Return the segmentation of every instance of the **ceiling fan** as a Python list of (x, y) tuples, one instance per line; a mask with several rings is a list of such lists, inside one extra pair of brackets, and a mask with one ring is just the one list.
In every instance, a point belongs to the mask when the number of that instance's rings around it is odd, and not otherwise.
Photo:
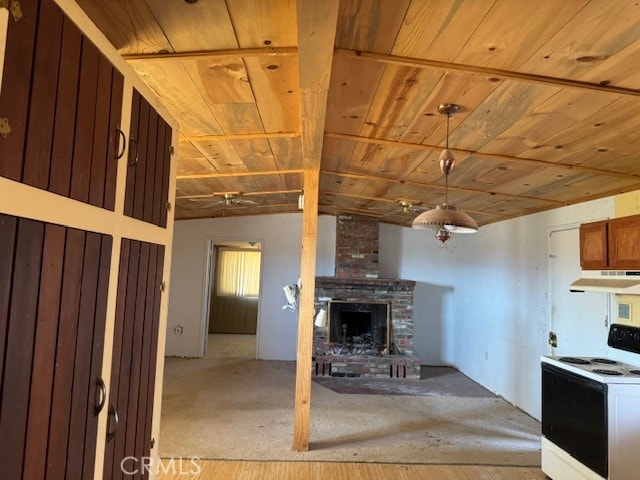
[(419, 201), (415, 201), (399, 198), (394, 201), (400, 206), (384, 214), (381, 218), (382, 218), (399, 213), (403, 214), (407, 214), (421, 212), (428, 209), (426, 207), (418, 206)]
[(200, 202), (204, 201), (209, 203), (202, 204), (202, 208), (208, 208), (220, 206), (224, 209), (225, 207), (240, 206), (247, 206), (258, 205), (257, 202), (250, 200), (239, 198), (242, 194), (239, 192), (229, 192), (221, 194), (215, 194), (214, 197), (221, 196), (221, 200), (211, 201), (211, 197), (201, 198), (191, 198), (188, 200), (195, 202)]

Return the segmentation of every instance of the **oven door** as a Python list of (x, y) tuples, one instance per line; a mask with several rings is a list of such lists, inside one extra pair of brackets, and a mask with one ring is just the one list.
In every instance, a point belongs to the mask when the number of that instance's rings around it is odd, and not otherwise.
[(607, 385), (572, 373), (554, 366), (542, 363), (542, 435), (580, 462), (604, 478), (608, 478), (608, 435), (607, 412)]

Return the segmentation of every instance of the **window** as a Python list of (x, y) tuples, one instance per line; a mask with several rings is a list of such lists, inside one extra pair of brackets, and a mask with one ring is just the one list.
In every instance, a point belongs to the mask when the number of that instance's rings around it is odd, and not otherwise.
[(219, 247), (217, 254), (217, 270), (216, 295), (221, 296), (250, 297), (257, 297), (259, 293), (260, 271), (260, 251), (250, 250), (243, 250), (223, 247)]

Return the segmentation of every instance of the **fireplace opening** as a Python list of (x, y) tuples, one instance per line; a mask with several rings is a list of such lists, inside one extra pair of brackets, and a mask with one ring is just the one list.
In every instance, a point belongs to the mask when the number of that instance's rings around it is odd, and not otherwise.
[(359, 354), (388, 354), (390, 349), (390, 307), (389, 303), (375, 302), (370, 303), (339, 301), (330, 301), (329, 306), (329, 343), (334, 353)]

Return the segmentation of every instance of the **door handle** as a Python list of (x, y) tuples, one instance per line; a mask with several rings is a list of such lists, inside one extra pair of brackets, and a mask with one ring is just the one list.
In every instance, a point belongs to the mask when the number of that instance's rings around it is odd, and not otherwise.
[(102, 378), (97, 379), (96, 403), (95, 404), (95, 414), (98, 415), (102, 410), (106, 402), (107, 397), (106, 392), (106, 387), (104, 382)]
[(116, 156), (116, 160), (120, 159), (124, 155), (126, 148), (126, 136), (124, 132), (119, 128), (116, 129), (116, 130), (118, 134), (117, 149)]
[[(118, 413), (116, 408), (110, 404), (108, 412), (107, 427), (107, 431), (106, 442), (111, 441), (115, 435), (118, 427), (119, 421)], [(113, 428), (111, 431), (109, 428), (111, 423), (113, 423)]]
[(138, 143), (136, 139), (132, 137), (130, 137), (129, 143), (130, 147), (135, 145), (135, 156), (133, 161), (128, 163), (128, 167), (131, 168), (137, 166), (137, 165), (139, 161), (139, 152)]

